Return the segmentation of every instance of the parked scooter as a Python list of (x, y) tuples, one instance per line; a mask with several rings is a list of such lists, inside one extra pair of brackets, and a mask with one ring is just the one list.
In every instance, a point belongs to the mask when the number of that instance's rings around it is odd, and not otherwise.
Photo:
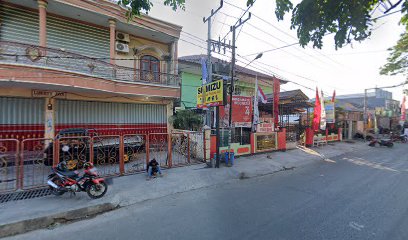
[(391, 132), (391, 140), (394, 142), (400, 142), (404, 143), (408, 142), (408, 137), (406, 135), (400, 134), (401, 135), (395, 134)]
[(372, 139), (369, 144), (369, 146), (374, 147), (378, 144), (380, 146), (385, 146), (390, 148), (394, 145), (391, 139)]

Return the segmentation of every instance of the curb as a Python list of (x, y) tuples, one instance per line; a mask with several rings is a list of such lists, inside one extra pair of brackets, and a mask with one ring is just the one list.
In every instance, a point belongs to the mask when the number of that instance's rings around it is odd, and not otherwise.
[(69, 222), (92, 217), (98, 214), (106, 212), (111, 211), (119, 207), (119, 204), (109, 203), (104, 203), (96, 205), (63, 212), (41, 217), (29, 219), (12, 223), (5, 224), (0, 226), (0, 238), (11, 236), (24, 233), (31, 231), (49, 227), (50, 228), (61, 223)]

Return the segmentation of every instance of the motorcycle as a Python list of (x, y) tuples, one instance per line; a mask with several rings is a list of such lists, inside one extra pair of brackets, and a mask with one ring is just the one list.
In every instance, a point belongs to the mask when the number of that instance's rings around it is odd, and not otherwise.
[(84, 164), (84, 172), (81, 177), (78, 171), (67, 171), (66, 162), (60, 162), (57, 166), (52, 168), (52, 173), (48, 177), (47, 185), (49, 185), (50, 189), (53, 194), (58, 196), (62, 195), (67, 192), (69, 192), (75, 195), (76, 192), (80, 192), (85, 191), (91, 199), (95, 199), (103, 197), (107, 191), (108, 186), (104, 178), (99, 177), (96, 169), (92, 163), (88, 162)]
[(390, 148), (394, 145), (391, 139), (372, 139), (369, 144), (370, 147), (374, 147), (378, 144), (380, 146), (385, 146)]
[(402, 135), (394, 134), (391, 133), (391, 140), (394, 142), (400, 142), (404, 143), (408, 142), (408, 137), (406, 135), (400, 134)]

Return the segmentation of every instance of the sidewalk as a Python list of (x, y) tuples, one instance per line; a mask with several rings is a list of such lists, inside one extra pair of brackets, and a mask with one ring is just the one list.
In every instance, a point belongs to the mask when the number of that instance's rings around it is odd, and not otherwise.
[(127, 206), (151, 199), (159, 198), (173, 194), (230, 182), (245, 178), (250, 178), (274, 173), (283, 170), (296, 168), (328, 158), (337, 156), (360, 149), (366, 148), (366, 144), (359, 142), (353, 144), (342, 142), (331, 145), (310, 149), (296, 149), (285, 152), (278, 152), (259, 154), (251, 156), (236, 158), (234, 167), (226, 167), (222, 164), (222, 168), (214, 169), (206, 168), (205, 164), (189, 166), (164, 170), (165, 176), (147, 182), (145, 173), (115, 178), (105, 197), (93, 201), (84, 193), (79, 193), (74, 196), (67, 194), (60, 197), (50, 196), (26, 200), (17, 201), (0, 204), (0, 237), (8, 236), (46, 227), (51, 227), (56, 224), (85, 218), (120, 207)]

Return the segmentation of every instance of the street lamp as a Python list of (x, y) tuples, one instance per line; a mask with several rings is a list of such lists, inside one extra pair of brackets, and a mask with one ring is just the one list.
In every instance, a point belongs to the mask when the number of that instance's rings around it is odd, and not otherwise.
[(247, 64), (246, 64), (244, 68), (245, 68), (249, 65), (256, 60), (261, 58), (263, 55), (263, 53), (259, 53), (256, 57)]

